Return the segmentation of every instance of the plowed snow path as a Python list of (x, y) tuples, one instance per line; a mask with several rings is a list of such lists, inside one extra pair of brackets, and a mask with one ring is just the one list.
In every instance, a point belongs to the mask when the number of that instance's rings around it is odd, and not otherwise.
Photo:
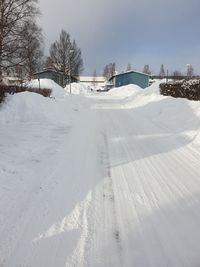
[[(4, 168), (4, 174), (1, 178), (0, 227), (0, 267), (24, 266), (39, 267), (113, 267), (198, 267), (200, 262), (200, 174), (200, 154), (190, 147), (187, 140), (182, 133), (173, 134), (170, 130), (158, 123), (152, 121), (137, 111), (122, 109), (120, 105), (110, 101), (94, 99), (88, 99), (88, 105), (81, 108), (77, 102), (77, 108), (72, 111), (76, 113), (73, 123), (63, 128), (43, 127), (43, 132), (40, 125), (30, 125), (17, 135), (13, 133), (12, 146), (16, 145), (21, 142), (16, 148), (11, 147), (4, 151), (8, 160), (0, 163)], [(9, 129), (2, 129), (0, 135), (2, 136)], [(38, 146), (33, 136), (37, 136)], [(24, 153), (18, 153), (25, 148)]]

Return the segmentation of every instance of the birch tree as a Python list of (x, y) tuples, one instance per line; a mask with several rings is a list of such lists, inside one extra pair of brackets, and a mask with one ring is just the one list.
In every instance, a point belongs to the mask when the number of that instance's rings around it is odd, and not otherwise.
[(23, 62), (24, 58), (20, 57), (23, 53), (24, 49), (24, 44), (23, 40), (24, 36), (24, 25), (25, 25), (38, 14), (38, 10), (36, 5), (38, 0), (0, 0), (0, 79), (2, 79), (2, 72), (7, 69), (16, 65)]
[(191, 64), (187, 64), (186, 67), (187, 67), (186, 74), (188, 78), (191, 78), (194, 74), (194, 70), (192, 65)]
[(59, 40), (57, 40), (53, 43), (51, 44), (50, 49), (49, 56), (47, 60), (48, 64), (48, 67), (52, 67), (53, 68), (57, 71), (62, 73), (63, 79), (62, 84), (64, 87), (65, 83), (65, 80), (67, 76), (79, 76), (81, 72), (83, 69), (83, 62), (81, 53), (81, 49), (79, 48), (78, 47), (75, 41), (75, 39), (72, 43), (70, 39), (70, 34), (68, 33), (64, 30), (62, 30), (60, 34)]
[(42, 29), (33, 21), (29, 21), (24, 27), (24, 32), (23, 30), (24, 36), (23, 42), (24, 44), (24, 50), (21, 56), (21, 58), (23, 61), (24, 70), (28, 79), (29, 79), (33, 78), (33, 74), (41, 68), (43, 57), (43, 40)]
[(109, 80), (114, 74), (115, 76), (116, 70), (116, 64), (114, 63), (110, 63), (108, 64), (104, 67), (103, 76), (107, 79), (105, 80)]
[(145, 66), (144, 64), (143, 73), (148, 74), (150, 75), (151, 73), (150, 68), (148, 64), (146, 64)]
[(130, 63), (128, 63), (127, 66), (126, 71), (131, 71), (132, 69), (132, 67)]

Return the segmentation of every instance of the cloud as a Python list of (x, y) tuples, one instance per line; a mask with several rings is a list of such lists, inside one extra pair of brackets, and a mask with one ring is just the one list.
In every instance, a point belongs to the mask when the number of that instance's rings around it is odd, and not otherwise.
[[(133, 59), (132, 65), (139, 66), (144, 63), (152, 64), (153, 68), (159, 68), (158, 61), (161, 65), (163, 59), (168, 55), (173, 64), (178, 66), (182, 59), (180, 51), (193, 50), (195, 46), (195, 52), (197, 52), (196, 47), (200, 40), (199, 34), (197, 34), (196, 29), (200, 21), (199, 14), (200, 2), (197, 0), (184, 1), (180, 0), (170, 0), (166, 1), (158, 0), (123, 0), (125, 1), (105, 0), (98, 1), (90, 0), (80, 0), (72, 1), (60, 0), (54, 1), (40, 0), (40, 6), (43, 14), (42, 23), (46, 37), (47, 48), (51, 42), (58, 38), (61, 29), (68, 31), (81, 48), (83, 53), (85, 66), (85, 72), (92, 73), (94, 68), (101, 71), (106, 63), (112, 61), (116, 61), (119, 68), (125, 68), (127, 63)], [(191, 53), (187, 53), (189, 58), (193, 61), (194, 57)], [(150, 58), (152, 62), (147, 62)]]

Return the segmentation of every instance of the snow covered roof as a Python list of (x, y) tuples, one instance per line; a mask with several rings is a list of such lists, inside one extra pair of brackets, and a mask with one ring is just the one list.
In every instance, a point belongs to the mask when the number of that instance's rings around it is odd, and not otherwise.
[(147, 76), (151, 77), (150, 76), (152, 75), (148, 74), (142, 72), (130, 70), (131, 71), (128, 71), (116, 74), (112, 76), (109, 80), (112, 80), (113, 78), (114, 77), (127, 74), (128, 73), (135, 73)]
[(48, 72), (61, 73), (61, 72), (54, 70), (56, 69), (49, 68), (45, 68), (47, 69), (44, 69), (33, 74), (35, 75)]
[[(55, 75), (57, 76), (61, 76), (64, 74), (60, 71), (58, 71), (52, 68), (44, 68), (44, 69), (35, 73), (34, 72), (34, 77), (37, 78), (41, 75), (47, 74), (51, 74), (50, 73)], [(73, 78), (75, 81), (78, 81), (78, 77), (74, 76), (75, 75), (70, 75), (72, 79)], [(69, 74), (65, 74), (65, 77), (69, 77)], [(45, 78), (49, 78), (48, 76)]]

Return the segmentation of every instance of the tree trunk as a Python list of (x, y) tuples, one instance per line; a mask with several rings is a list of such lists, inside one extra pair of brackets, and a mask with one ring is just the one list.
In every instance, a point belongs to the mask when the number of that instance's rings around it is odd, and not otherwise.
[(3, 39), (2, 41), (3, 35), (3, 0), (0, 0), (0, 84), (2, 81), (2, 77), (3, 79), (2, 74), (3, 76), (2, 69), (2, 43)]

